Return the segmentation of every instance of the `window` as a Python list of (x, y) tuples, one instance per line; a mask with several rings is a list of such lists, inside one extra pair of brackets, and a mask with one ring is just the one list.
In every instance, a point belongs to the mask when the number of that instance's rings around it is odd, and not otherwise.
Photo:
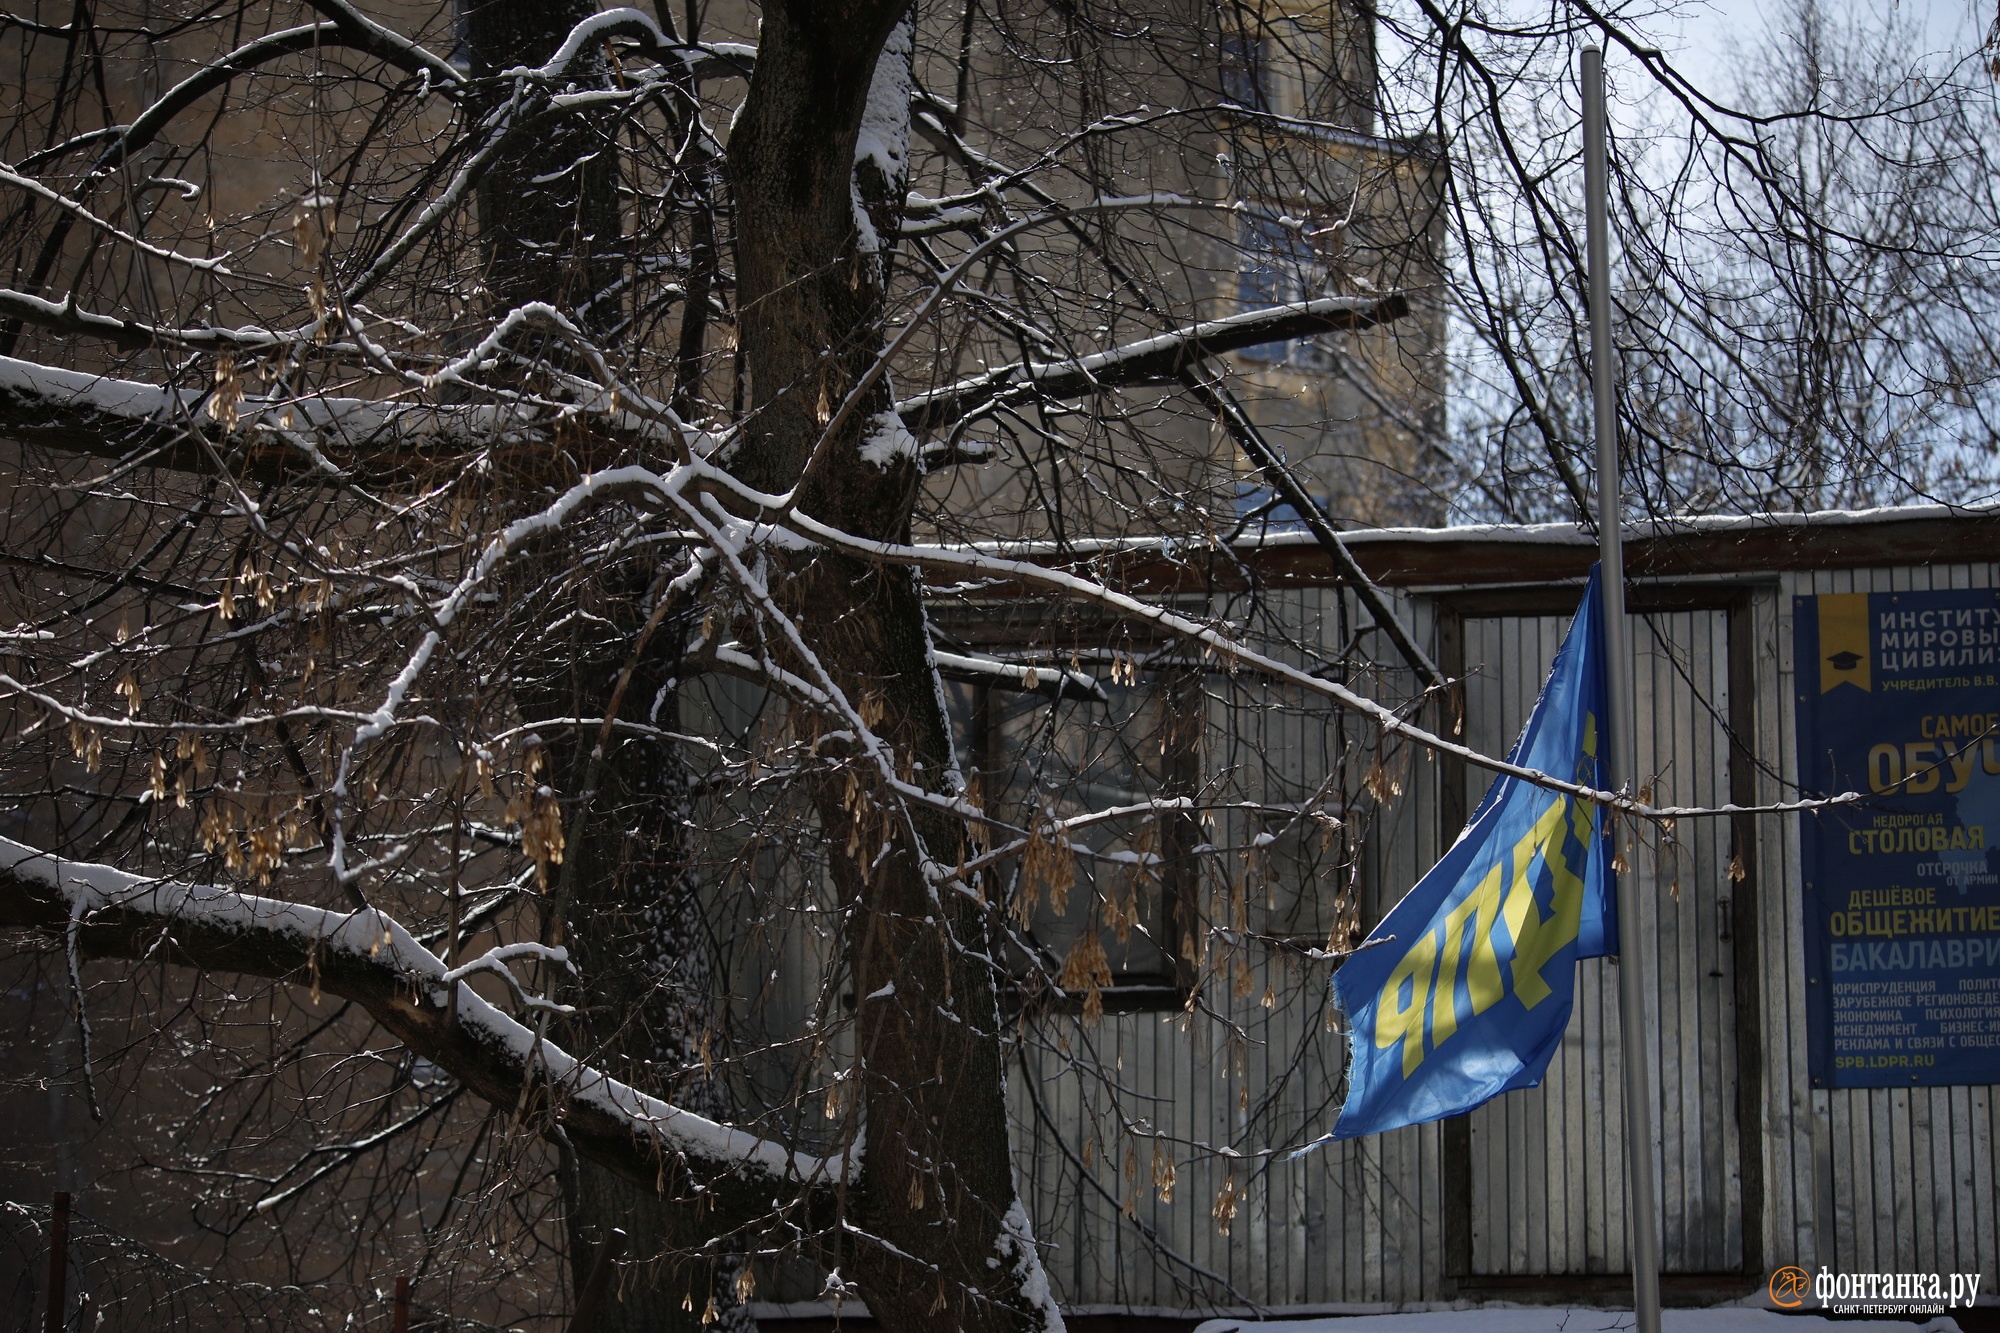
[(1222, 101), (1226, 105), (1261, 111), (1270, 111), (1269, 65), (1265, 39), (1259, 37), (1236, 36), (1224, 38), (1220, 46), (1220, 80)]
[[(1247, 213), (1239, 221), (1238, 295), (1242, 310), (1249, 310), (1304, 300), (1318, 289), (1320, 260), (1309, 238), (1297, 227), (1269, 214)], [(1331, 361), (1324, 348), (1313, 339), (1295, 339), (1261, 344), (1240, 350), (1237, 355), (1249, 360), (1271, 363), (1288, 363), (1307, 368), (1324, 369)]]
[[(1024, 1003), (1082, 1005), (1087, 992), (1060, 975), (1078, 948), (1099, 949), (1108, 980), (1098, 994), (1105, 1011), (1181, 1008), (1195, 984), (1244, 987), (1246, 951), (1319, 949), (1355, 924), (1359, 845), (1350, 834), (1345, 799), (1326, 782), (1354, 751), (1343, 712), (1254, 671), (1229, 671), (1142, 625), (1102, 620), (1058, 624), (1051, 607), (1026, 602), (980, 608), (978, 620), (943, 618), (941, 636), (952, 652), (1039, 666), (1035, 689), (960, 673), (946, 682), (959, 751), (976, 778), (978, 800), (993, 816), (1016, 829), (1083, 814), (1187, 798), (1144, 819), (1123, 815), (1073, 827), (1068, 840), (1083, 849), (1067, 862), (1059, 895), (1042, 883), (1024, 893), (1025, 857), (1010, 856), (985, 888), (1005, 911), (1004, 960)], [(1057, 685), (1071, 663), (1102, 688), (1097, 698)], [(1347, 619), (1320, 624), (1314, 611), (1309, 637), (1344, 639)]]
[(472, 75), (474, 62), (470, 39), (470, 15), (469, 10), (472, 0), (456, 0), (452, 7), (452, 15), (454, 46), (447, 59), (450, 64), (462, 74)]
[[(1102, 697), (1051, 697), (1062, 666), (1046, 658), (1038, 690), (956, 682), (948, 685), (950, 708), (978, 782), (978, 799), (997, 817), (1018, 828), (1197, 792), (1200, 785), (1200, 737), (1204, 705), (1199, 671), (1176, 667), (1153, 673), (1130, 667), (1127, 648), (1078, 653), (1078, 666), (1101, 687)], [(1168, 812), (1147, 817), (1123, 816), (1077, 827), (1067, 839), (1079, 852), (1057, 850), (1055, 883), (1031, 873), (1026, 858), (1012, 858), (1001, 870), (999, 885), (1009, 908), (1008, 967), (1030, 992), (1060, 974), (1086, 931), (1095, 932), (1111, 977), (1099, 1000), (1107, 1009), (1173, 1007), (1183, 1003), (1192, 970), (1182, 962), (1197, 928), (1183, 909), (1199, 873), (1188, 852), (1205, 838), (1193, 814)]]
[[(1302, 531), (1306, 528), (1305, 516), (1299, 514), (1262, 481), (1261, 474), (1244, 463), (1233, 500), (1235, 515), (1244, 524), (1243, 531), (1258, 533)], [(1309, 487), (1308, 493), (1322, 509), (1331, 509), (1330, 496), (1320, 487)]]
[(1376, 19), (1374, 0), (1337, 0), (1330, 8), (1329, 44), (1330, 48), (1326, 82), (1320, 94), (1318, 114), (1338, 125), (1372, 135), (1378, 103)]

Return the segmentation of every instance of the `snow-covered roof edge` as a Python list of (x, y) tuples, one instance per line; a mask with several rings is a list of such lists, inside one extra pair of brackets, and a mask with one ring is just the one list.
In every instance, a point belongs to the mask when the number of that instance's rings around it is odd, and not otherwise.
[[(2000, 503), (1970, 506), (1933, 503), (1848, 510), (1681, 516), (1627, 523), (1622, 531), (1626, 542), (1666, 539), (1678, 536), (1717, 535), (1773, 530), (1803, 531), (1816, 528), (1930, 520), (1975, 520), (2000, 518)], [(1340, 533), (1343, 544), (1360, 546), (1408, 543), (1441, 544), (1476, 542), (1591, 547), (1597, 543), (1595, 531), (1573, 523), (1477, 524), (1443, 527), (1350, 528)], [(1204, 549), (1201, 543), (1177, 537), (1075, 539), (1061, 544), (1048, 540), (997, 541), (966, 544), (930, 544), (938, 549), (967, 550), (1019, 559), (1072, 558), (1122, 554), (1154, 554), (1170, 557)], [(1229, 544), (1236, 550), (1268, 550), (1317, 546), (1316, 538), (1304, 530), (1292, 529), (1242, 537)]]

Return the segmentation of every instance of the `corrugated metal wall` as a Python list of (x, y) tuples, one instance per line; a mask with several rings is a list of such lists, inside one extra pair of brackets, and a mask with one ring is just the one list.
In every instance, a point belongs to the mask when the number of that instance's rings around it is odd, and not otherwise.
[[(1698, 819), (1676, 829), (1672, 843), (1654, 839), (1633, 857), (1646, 911), (1636, 926), (1641, 950), (1652, 961), (1654, 1116), (1660, 1153), (1663, 1263), (1670, 1273), (1738, 1271), (1744, 1263), (1740, 1147), (1737, 1120), (1738, 1051), (1727, 822)], [(1580, 964), (1576, 1009), (1544, 1086), (1499, 1099), (1471, 1115), (1471, 1271), (1477, 1275), (1563, 1275), (1628, 1271), (1617, 964), (1596, 958)], [(1722, 609), (1643, 615), (1635, 621), (1636, 771), (1647, 776), (1661, 803), (1719, 805), (1728, 802), (1728, 616)], [(1524, 722), (1568, 623), (1565, 618), (1520, 616), (1467, 619), (1468, 736), (1474, 746), (1493, 753), (1507, 746)], [(1486, 783), (1475, 773), (1467, 802), (1475, 804)]]
[[(1017, 1116), (1017, 1161), (1060, 1296), (1073, 1305), (1130, 1309), (1290, 1307), (1433, 1300), (1442, 1296), (1439, 1138), (1436, 1126), (1409, 1130), (1287, 1161), (1263, 1150), (1314, 1136), (1330, 1128), (1338, 1106), (1346, 1037), (1328, 1027), (1327, 966), (1278, 952), (1252, 950), (1248, 985), (1227, 969), (1202, 991), (1222, 1022), (1172, 1011), (1107, 1014), (1094, 1029), (1079, 1029), (1094, 1049), (1065, 1051), (1055, 1040), (1026, 1040), (1010, 1089)], [(1209, 678), (1204, 767), (1230, 790), (1273, 803), (1297, 803), (1316, 794), (1341, 755), (1333, 711), (1286, 691), (1218, 672)], [(1404, 751), (1387, 757), (1409, 795), (1390, 804), (1367, 851), (1370, 880), (1398, 894), (1438, 852), (1436, 809), (1419, 761)], [(1288, 634), (1323, 643), (1338, 619), (1337, 593), (1310, 590), (1271, 595), (1263, 606), (1272, 630), (1258, 646), (1289, 659)], [(1248, 815), (1217, 820), (1207, 835), (1220, 848), (1242, 849), (1263, 829)], [(1152, 1171), (1156, 1145), (1175, 1160), (1171, 1202), (1162, 1202)], [(1227, 1236), (1219, 1233), (1215, 1204), (1232, 1180), (1241, 1196)], [(1313, 911), (1290, 927), (1323, 945), (1330, 916)], [(1407, 697), (1409, 681), (1396, 676), (1369, 683), (1385, 697)], [(1266, 901), (1252, 910), (1283, 916), (1286, 904)], [(1097, 1072), (1078, 1076), (1075, 1055), (1093, 1061)], [(1145, 1123), (1122, 1133), (1118, 1111)], [(1123, 1089), (1114, 1110), (1104, 1079)]]
[[(1542, 1295), (1626, 1268), (1615, 964), (1584, 964), (1575, 1015), (1544, 1088), (1512, 1094), (1452, 1126), (1426, 1126), (1326, 1148), (1295, 1162), (1266, 1150), (1307, 1140), (1331, 1127), (1343, 1091), (1344, 1038), (1326, 1004), (1327, 966), (1286, 948), (1242, 949), (1249, 976), (1216, 959), (1200, 993), (1213, 1016), (1110, 1011), (1093, 1027), (1062, 1016), (1025, 1024), (1010, 1082), (1019, 1172), (1059, 1297), (1076, 1308), (1301, 1310), (1441, 1301), (1538, 1278)], [(1681, 821), (1673, 845), (1639, 852), (1653, 988), (1652, 1037), (1667, 1268), (1676, 1274), (1737, 1274), (1735, 1291), (1748, 1295), (1779, 1264), (1850, 1271), (2000, 1271), (1993, 1088), (1814, 1091), (1807, 1076), (1796, 818)], [(1640, 767), (1672, 803), (1768, 802), (1789, 796), (1794, 770), (1790, 605), (1793, 594), (1993, 585), (1996, 569), (1985, 565), (1822, 572), (1635, 589), (1636, 630)], [(1508, 612), (1506, 592), (1435, 590), (1397, 600), (1419, 633), (1435, 643), (1452, 635), (1466, 672), (1465, 737), (1480, 749), (1503, 751), (1528, 711), (1569, 617), (1552, 613), (1576, 591), (1521, 588), (1522, 608)], [(1209, 669), (1201, 770), (1212, 789), (1278, 804), (1310, 800), (1363, 731), (1315, 702), (1252, 678)], [(1438, 856), (1445, 824), (1477, 802), (1484, 778), (1393, 746), (1380, 755), (1400, 793), (1363, 821), (1361, 895), (1369, 924)], [(1361, 618), (1330, 589), (1267, 593), (1248, 622), (1260, 648), (1298, 661), (1302, 643), (1334, 643)], [(1252, 932), (1324, 942), (1339, 884), (1307, 877), (1249, 908)], [(1235, 855), (1270, 824), (1233, 811), (1207, 822), (1211, 894), (1224, 894)], [(1395, 673), (1352, 683), (1390, 701), (1410, 697), (1411, 681)], [(800, 955), (795, 999), (806, 1002), (819, 967)], [(1225, 1236), (1216, 1213), (1222, 1196), (1236, 1205)]]
[[(1239, 1046), (1219, 1036), (1221, 1025), (1153, 1013), (1106, 1015), (1093, 1040), (1125, 1090), (1122, 1106), (1173, 1138), (1229, 1151), (1180, 1163), (1172, 1204), (1151, 1189), (1150, 1140), (1137, 1140), (1138, 1190), (1128, 1187), (1118, 1116), (1078, 1079), (1059, 1050), (1027, 1044), (1012, 1092), (1019, 1117), (1018, 1158), (1061, 1297), (1082, 1308), (1315, 1307), (1442, 1300), (1485, 1277), (1614, 1274), (1626, 1268), (1615, 964), (1585, 963), (1575, 1016), (1544, 1088), (1512, 1094), (1468, 1118), (1470, 1185), (1447, 1188), (1455, 1160), (1438, 1126), (1402, 1131), (1285, 1162), (1257, 1156), (1276, 1138), (1329, 1126), (1337, 1105), (1344, 1036), (1326, 1029), (1322, 966), (1276, 962), (1278, 1004), (1264, 1009), (1262, 971), (1245, 997), (1212, 983), (1204, 997), (1245, 1034)], [(1740, 1273), (1746, 1295), (1778, 1264), (1852, 1271), (2000, 1271), (1992, 1088), (1818, 1092), (1807, 1086), (1796, 819), (1762, 818), (1740, 829), (1754, 850), (1732, 876), (1732, 827), (1727, 820), (1683, 820), (1672, 845), (1639, 854), (1656, 1006), (1651, 1015), (1667, 1269), (1690, 1274)], [(1996, 571), (1983, 565), (1820, 573), (1701, 585), (1685, 610), (1654, 610), (1636, 624), (1641, 767), (1676, 804), (1780, 799), (1793, 776), (1790, 598), (1793, 594), (1991, 585)], [(1568, 618), (1496, 614), (1464, 616), (1467, 737), (1482, 748), (1504, 749), (1530, 706)], [(1323, 726), (1294, 700), (1260, 706), (1253, 689), (1212, 690), (1208, 765), (1254, 750), (1288, 800), (1325, 770)], [(1364, 851), (1373, 914), (1409, 885), (1439, 850), (1440, 765), (1395, 754), (1405, 789)], [(1336, 594), (1306, 590), (1271, 599), (1270, 612), (1307, 636), (1333, 623)], [(1213, 1205), (1230, 1176), (1245, 1193), (1227, 1237), (1218, 1234)], [(1449, 1208), (1469, 1213), (1464, 1273), (1451, 1273)], [(1434, 633), (1433, 597), (1403, 599), (1424, 634)], [(1731, 722), (1752, 741), (1732, 775)], [(1753, 698), (1731, 699), (1732, 625), (1739, 687)], [(1468, 808), (1485, 783), (1464, 776)], [(1408, 682), (1381, 681), (1384, 698)]]

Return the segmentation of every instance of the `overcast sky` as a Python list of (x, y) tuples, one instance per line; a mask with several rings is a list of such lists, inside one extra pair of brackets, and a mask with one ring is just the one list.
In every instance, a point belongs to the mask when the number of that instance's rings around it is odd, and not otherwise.
[[(1753, 47), (1763, 36), (1766, 13), (1785, 4), (1785, 0), (1690, 0), (1672, 30), (1651, 34), (1666, 50), (1679, 50), (1682, 69), (1697, 82), (1708, 82), (1720, 91), (1730, 86), (1735, 52)], [(1821, 0), (1828, 17), (1873, 14), (1894, 10), (1917, 30), (1927, 51), (1964, 54), (1979, 42), (1992, 18), (1992, 6), (2000, 0), (1867, 0)]]

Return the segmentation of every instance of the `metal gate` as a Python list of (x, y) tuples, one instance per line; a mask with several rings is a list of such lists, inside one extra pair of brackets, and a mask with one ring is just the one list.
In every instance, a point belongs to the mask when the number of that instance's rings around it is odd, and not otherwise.
[[(1746, 1268), (1740, 1098), (1744, 1051), (1739, 1048), (1739, 897), (1748, 874), (1731, 841), (1741, 832), (1725, 819), (1685, 820), (1665, 838), (1643, 830), (1632, 869), (1640, 884), (1637, 944), (1652, 964), (1654, 997), (1648, 1019), (1660, 1167), (1663, 1261), (1668, 1274), (1723, 1274)], [(1459, 1202), (1465, 1218), (1460, 1260), (1467, 1281), (1629, 1272), (1616, 961), (1596, 958), (1580, 965), (1576, 1009), (1542, 1087), (1506, 1095), (1466, 1116), (1455, 1137), (1467, 1172)], [(1661, 804), (1722, 805), (1732, 791), (1730, 610), (1662, 610), (1635, 616), (1636, 770)], [(1489, 753), (1505, 752), (1525, 721), (1568, 624), (1568, 614), (1476, 614), (1470, 607), (1456, 622), (1465, 676), (1465, 733), (1470, 744)], [(1465, 810), (1477, 804), (1489, 775), (1463, 773)]]

